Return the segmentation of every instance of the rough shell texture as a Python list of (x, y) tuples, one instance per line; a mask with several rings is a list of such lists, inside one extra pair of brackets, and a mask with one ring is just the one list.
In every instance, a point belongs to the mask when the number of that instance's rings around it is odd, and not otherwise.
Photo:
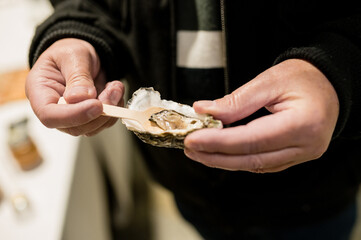
[[(159, 107), (179, 113), (185, 121), (187, 121), (186, 127), (182, 127), (181, 129), (162, 129), (160, 128), (151, 132), (144, 130), (140, 124), (133, 120), (123, 119), (122, 121), (128, 129), (132, 131), (144, 142), (159, 147), (180, 148), (180, 149), (184, 148), (184, 138), (190, 133), (201, 128), (222, 128), (223, 126), (221, 121), (214, 119), (211, 115), (200, 114), (196, 113), (192, 107), (188, 105), (182, 104), (167, 100), (162, 100), (159, 92), (154, 90), (153, 88), (141, 88), (133, 93), (132, 98), (128, 101), (127, 106), (129, 109), (142, 111), (151, 107)], [(199, 120), (203, 124), (198, 124)], [(193, 122), (190, 124), (187, 122)], [(195, 119), (195, 121), (190, 120)], [(197, 124), (192, 123), (197, 122)]]

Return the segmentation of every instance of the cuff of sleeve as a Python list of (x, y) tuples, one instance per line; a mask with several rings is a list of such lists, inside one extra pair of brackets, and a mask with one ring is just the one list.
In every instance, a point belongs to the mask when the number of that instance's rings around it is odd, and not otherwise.
[(81, 39), (87, 41), (93, 45), (97, 52), (101, 61), (102, 66), (106, 73), (108, 78), (112, 79), (116, 79), (116, 69), (114, 68), (114, 64), (112, 64), (112, 59), (114, 59), (113, 52), (111, 46), (112, 41), (104, 32), (99, 29), (87, 24), (75, 21), (69, 20), (64, 20), (53, 25), (40, 35), (39, 34), (35, 36), (31, 45), (29, 53), (29, 63), (31, 68), (43, 52), (51, 45), (58, 40), (66, 38), (76, 38)]
[[(333, 139), (340, 136), (348, 137), (355, 134), (360, 135), (359, 131), (355, 131), (355, 118), (358, 113), (353, 113), (352, 109), (359, 104), (360, 100), (355, 91), (361, 86), (358, 86), (360, 81), (355, 78), (361, 76), (360, 70), (356, 67), (361, 63), (360, 54), (360, 50), (354, 45), (347, 40), (339, 36), (330, 34), (319, 39), (319, 43), (315, 45), (307, 47), (293, 48), (288, 50), (282, 54), (275, 60), (274, 65), (288, 59), (294, 58), (303, 59), (311, 63), (323, 72), (335, 89), (339, 98), (340, 108), (338, 121), (333, 135)], [(352, 128), (353, 126), (353, 131), (348, 131)]]

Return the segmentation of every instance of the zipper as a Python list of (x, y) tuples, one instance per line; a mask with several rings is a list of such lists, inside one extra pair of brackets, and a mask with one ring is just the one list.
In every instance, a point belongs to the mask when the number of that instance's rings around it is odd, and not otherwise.
[(230, 93), (229, 84), (229, 80), (228, 63), (227, 54), (226, 33), (226, 29), (225, 10), (225, 0), (220, 0), (220, 8), (221, 18), (222, 38), (222, 50), (224, 69), (224, 80), (225, 94), (229, 94)]
[(170, 17), (170, 31), (171, 45), (170, 49), (171, 53), (171, 77), (170, 75), (171, 81), (170, 86), (171, 98), (175, 100), (176, 101), (178, 101), (177, 87), (176, 80), (176, 35), (175, 10), (176, 12), (175, 6), (175, 2), (173, 1), (169, 1)]
[(130, 15), (130, 11), (129, 6), (130, 8), (129, 0), (125, 0), (122, 2), (122, 6), (121, 8), (122, 10), (121, 15), (122, 13), (121, 20), (121, 29), (126, 32), (128, 32), (130, 28), (129, 19)]

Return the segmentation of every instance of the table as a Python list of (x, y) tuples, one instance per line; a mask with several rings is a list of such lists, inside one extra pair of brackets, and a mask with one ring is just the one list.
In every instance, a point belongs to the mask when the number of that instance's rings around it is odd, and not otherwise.
[[(14, 101), (0, 106), (0, 185), (4, 195), (4, 198), (0, 204), (0, 238), (13, 240), (22, 239), (42, 239), (53, 240), (61, 238), (71, 185), (79, 138), (70, 136), (53, 129), (49, 129), (42, 125), (33, 113), (27, 100)], [(7, 144), (7, 132), (9, 124), (25, 117), (29, 118), (29, 134), (37, 145), (38, 149), (44, 160), (42, 164), (36, 168), (26, 172), (21, 170), (14, 159)], [(12, 206), (11, 201), (11, 196), (19, 193), (25, 194), (28, 197), (30, 204), (29, 210), (21, 214), (17, 213)]]

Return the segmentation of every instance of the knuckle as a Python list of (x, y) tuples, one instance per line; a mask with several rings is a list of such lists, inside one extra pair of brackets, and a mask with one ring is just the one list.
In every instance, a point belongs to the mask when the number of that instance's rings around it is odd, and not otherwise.
[(239, 143), (235, 143), (238, 145), (238, 150), (237, 148), (238, 153), (250, 155), (260, 153), (271, 146), (273, 140), (268, 137), (266, 137), (262, 135), (263, 133), (256, 132), (252, 132), (252, 134), (247, 134), (247, 138), (241, 141), (243, 142)]
[(85, 71), (75, 71), (70, 74), (67, 83), (73, 85), (83, 85), (84, 81), (84, 80), (90, 83), (92, 83), (91, 77), (90, 73), (89, 73)]
[(228, 106), (232, 108), (233, 108), (237, 109), (239, 106), (239, 98), (237, 94), (233, 93), (229, 94), (224, 97), (224, 103)]
[(250, 171), (256, 173), (265, 173), (265, 165), (263, 161), (259, 155), (250, 155), (248, 159), (250, 167)]
[[(245, 146), (245, 148), (244, 150), (246, 154), (252, 154), (259, 153), (261, 148), (263, 148), (259, 145), (261, 144), (261, 140), (260, 142), (259, 139), (255, 133), (254, 135), (250, 136), (247, 142), (244, 146)], [(265, 141), (264, 139), (263, 141)]]

